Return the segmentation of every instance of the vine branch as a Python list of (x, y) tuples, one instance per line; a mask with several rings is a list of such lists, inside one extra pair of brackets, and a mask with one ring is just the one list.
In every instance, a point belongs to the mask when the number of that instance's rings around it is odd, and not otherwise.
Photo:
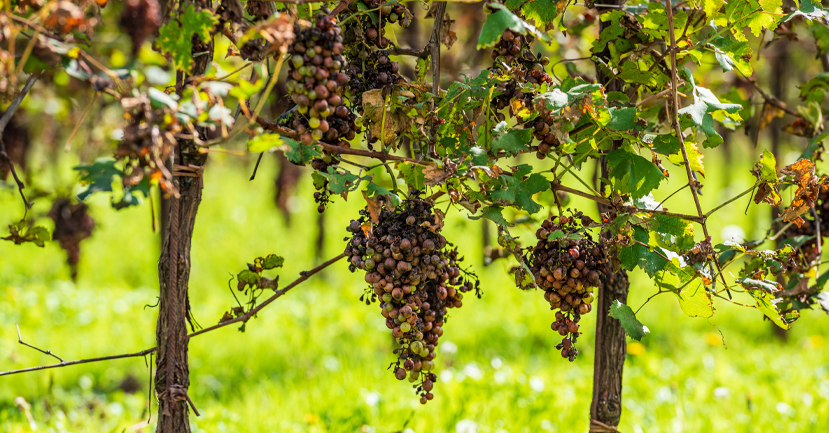
[(61, 362), (65, 362), (64, 360), (49, 350), (44, 350), (23, 341), (21, 335), (19, 324), (16, 324), (18, 337), (18, 343), (26, 346), (38, 351), (42, 353), (53, 357), (57, 359)]
[(0, 121), (0, 162), (4, 163), (8, 166), (17, 185), (21, 197), (24, 203), (25, 208), (27, 212), (31, 205), (27, 200), (23, 191), (25, 185), (19, 177), (15, 169), (14, 164), (6, 150), (4, 141), (2, 139), (3, 134), (7, 125), (29, 91), (38, 79), (37, 75), (31, 74), (23, 88), (4, 113)]

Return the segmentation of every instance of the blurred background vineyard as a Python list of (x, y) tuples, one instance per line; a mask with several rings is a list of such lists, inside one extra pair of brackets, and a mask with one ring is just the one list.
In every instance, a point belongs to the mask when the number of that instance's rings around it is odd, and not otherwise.
[[(484, 267), (486, 248), (494, 246), (494, 228), (450, 210), (445, 233), (481, 276), (484, 295), (451, 312), (436, 362), (440, 385), (433, 402), (422, 408), (406, 383), (396, 381), (387, 370), (393, 345), (376, 306), (367, 307), (359, 299), (364, 287), (362, 276), (348, 272), (345, 262), (330, 268), (276, 302), (248, 324), (244, 334), (228, 328), (191, 340), (191, 396), (202, 417), (193, 417), (194, 431), (217, 432), (559, 432), (584, 431), (590, 405), (594, 316), (586, 315), (580, 356), (573, 364), (561, 359), (549, 326), (553, 316), (539, 294), (519, 292), (507, 271), (513, 263), (501, 258)], [(628, 342), (621, 432), (828, 431), (829, 423), (829, 319), (822, 311), (807, 311), (787, 334), (777, 333), (758, 311), (720, 302), (711, 320), (686, 318), (671, 293), (652, 299), (637, 316), (652, 332), (640, 342)], [(154, 346), (160, 241), (158, 226), (159, 198), (119, 211), (111, 209), (109, 195), (97, 194), (86, 200), (95, 228), (81, 244), (76, 271), (57, 241), (43, 247), (0, 242), (0, 371), (50, 363), (54, 359), (17, 344), (17, 323), (26, 341), (51, 350), (67, 360), (137, 351)], [(235, 302), (227, 281), (256, 256), (274, 253), (285, 257), (285, 266), (278, 274), (284, 286), (301, 272), (342, 251), (346, 225), (364, 203), (356, 196), (336, 200), (318, 217), (308, 170), (290, 165), (280, 155), (265, 155), (255, 180), (249, 181), (257, 155), (244, 154), (244, 139), (215, 148), (205, 172), (205, 191), (193, 242), (191, 298), (195, 319), (203, 326), (214, 325)], [(114, 149), (122, 123), (117, 107), (95, 97), (92, 89), (59, 70), (47, 77), (56, 87), (36, 85), (4, 135), (11, 154), (21, 165), (34, 207), (28, 214), (37, 223), (55, 229), (50, 213), (54, 199), (74, 197), (83, 190), (74, 168)], [(91, 432), (152, 431), (157, 406), (150, 394), (150, 362), (136, 358), (0, 377), (0, 432), (44, 431)], [(721, 131), (726, 144), (705, 152), (706, 171), (718, 174), (704, 184), (703, 208), (708, 210), (754, 183), (748, 171), (764, 149), (774, 149), (779, 161), (794, 162), (807, 140), (780, 133), (785, 123), (775, 118), (758, 137)], [(785, 30), (765, 36), (764, 61), (772, 66), (757, 70), (763, 85), (784, 101), (798, 95), (794, 84), (822, 71), (813, 46), (791, 43)], [(483, 17), (481, 5), (451, 4), (449, 10), (458, 41), (445, 53), (442, 79), (446, 85), (462, 74), (474, 75), (489, 62), (488, 52), (474, 50)], [(158, 86), (175, 83), (164, 59), (147, 45), (131, 60), (129, 38), (105, 27), (97, 49), (113, 67), (137, 67), (133, 79)], [(571, 31), (585, 34), (583, 39), (560, 34), (547, 54), (558, 77), (578, 70), (593, 76), (593, 65), (558, 61), (585, 57), (596, 34), (595, 14), (573, 6), (563, 18)], [(771, 217), (767, 207), (747, 207), (747, 197), (711, 217), (714, 243), (760, 238)], [(706, 87), (748, 96), (752, 87), (705, 60), (693, 73)], [(410, 30), (394, 35), (401, 46), (423, 47), (431, 25), (420, 2), (409, 4), (417, 19)], [(22, 206), (11, 178), (0, 184), (0, 225), (15, 224), (22, 216)], [(633, 272), (629, 303), (635, 310), (657, 291), (648, 278)], [(238, 57), (223, 58), (228, 41), (217, 40), (212, 74), (220, 77), (244, 65)], [(274, 118), (286, 107), (283, 88), (266, 108)], [(693, 204), (674, 198), (665, 205), (673, 212), (693, 212)], [(569, 206), (596, 215), (594, 203), (573, 199)], [(529, 240), (534, 225), (528, 220), (513, 233)], [(761, 105), (745, 106), (744, 119), (759, 119)], [(682, 186), (683, 172), (670, 166), (672, 188)], [(552, 166), (529, 155), (520, 162)], [(121, 6), (112, 3), (103, 13), (117, 15)], [(405, 58), (403, 71), (412, 75), (415, 65)], [(536, 197), (541, 204), (553, 202), (549, 192)], [(586, 166), (581, 178), (590, 179), (593, 168)], [(386, 172), (376, 171), (376, 178), (388, 183)]]

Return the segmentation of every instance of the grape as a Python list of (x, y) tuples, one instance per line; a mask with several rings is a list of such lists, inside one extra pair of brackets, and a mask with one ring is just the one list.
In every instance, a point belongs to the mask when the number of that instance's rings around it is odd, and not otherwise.
[[(537, 244), (531, 251), (527, 260), (538, 286), (544, 290), (545, 299), (555, 311), (555, 319), (550, 328), (564, 337), (561, 344), (555, 346), (562, 351), (562, 356), (573, 362), (578, 353), (574, 346), (580, 334), (578, 323), (582, 315), (590, 313), (594, 299), (593, 290), (600, 282), (600, 276), (609, 273), (608, 258), (602, 244), (595, 242), (584, 227), (592, 225), (592, 220), (578, 211), (573, 217), (562, 216), (543, 221), (542, 225), (536, 232)], [(552, 240), (548, 239), (550, 234), (558, 231), (563, 232), (568, 237)]]
[[(402, 380), (408, 373), (410, 382), (421, 384), (416, 388), (419, 396), (428, 400), (436, 376), (423, 373), (434, 370), (435, 348), (444, 332), (447, 309), (459, 307), (464, 293), (474, 289), (478, 292), (478, 283), (460, 278), (461, 270), (458, 265), (461, 260), (456, 249), (450, 249), (447, 240), (437, 231), (428, 230), (414, 223), (421, 221), (434, 225), (438, 222), (432, 212), (432, 205), (421, 198), (422, 192), (411, 190), (409, 199), (394, 207), (384, 205), (374, 224), (367, 209), (360, 211), (361, 217), (348, 225), (347, 231), (351, 233), (345, 251), (352, 273), (358, 269), (366, 271), (365, 280), (371, 287), (367, 289), (381, 298), (372, 298), (372, 302), (380, 302), (381, 312), (400, 347), (396, 352), (398, 356), (394, 376)], [(372, 229), (364, 230), (364, 225), (369, 225)]]

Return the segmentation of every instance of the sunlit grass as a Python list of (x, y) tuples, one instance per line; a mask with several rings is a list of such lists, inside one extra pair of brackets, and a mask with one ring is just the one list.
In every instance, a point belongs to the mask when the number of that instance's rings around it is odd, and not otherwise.
[[(446, 232), (483, 279), (484, 299), (464, 298), (464, 308), (452, 312), (439, 351), (435, 401), (421, 407), (407, 382), (397, 382), (387, 370), (393, 344), (376, 306), (367, 307), (358, 300), (363, 288), (362, 277), (349, 273), (344, 263), (331, 267), (265, 309), (241, 334), (233, 327), (195, 338), (190, 344), (191, 395), (202, 417), (190, 417), (196, 432), (391, 432), (410, 428), (416, 432), (453, 432), (475, 423), (478, 432), (586, 431), (592, 388), (594, 315), (585, 317), (579, 357), (574, 364), (560, 358), (549, 325), (552, 317), (540, 293), (516, 290), (504, 261), (482, 267), (480, 224), (451, 211)], [(656, 297), (639, 314), (651, 332), (641, 343), (631, 342), (624, 375), (624, 411), (620, 429), (625, 432), (772, 431), (829, 431), (829, 322), (822, 312), (807, 312), (782, 342), (757, 311), (718, 302), (716, 315), (710, 321), (685, 317), (671, 294)], [(137, 351), (154, 346), (159, 241), (146, 206), (115, 212), (108, 208), (107, 196), (93, 199), (98, 229), (84, 244), (78, 284), (70, 282), (63, 254), (55, 244), (41, 248), (0, 243), (0, 371), (54, 362), (54, 359), (17, 344), (15, 323), (19, 323), (25, 340), (70, 359)], [(279, 279), (285, 284), (321, 260), (314, 258), (316, 208), (308, 178), (292, 203), (296, 213), (289, 228), (272, 204), (274, 161), (266, 158), (254, 183), (238, 162), (216, 159), (206, 172), (205, 200), (199, 213), (193, 245), (191, 301), (196, 319), (204, 326), (213, 325), (234, 302), (226, 282), (256, 256), (274, 252), (287, 258)], [(0, 378), (0, 432), (27, 431), (29, 423), (13, 401), (20, 396), (32, 405), (32, 416), (41, 431), (120, 431), (147, 420), (149, 373), (143, 359), (135, 358)], [(363, 201), (353, 194), (347, 203), (337, 198), (326, 213), (325, 259), (341, 252), (344, 229)], [(721, 227), (738, 224), (750, 237), (756, 235), (766, 208), (742, 215), (747, 198), (711, 218), (716, 242), (721, 240)], [(634, 272), (629, 303), (635, 309), (655, 291), (649, 280)], [(20, 206), (14, 190), (1, 190), (0, 201), (4, 224), (19, 215)], [(733, 193), (748, 187), (747, 160), (733, 174)], [(705, 210), (715, 206), (725, 185), (706, 185)], [(673, 197), (671, 210), (693, 212), (693, 203)], [(121, 390), (129, 376), (139, 390), (131, 395)], [(682, 186), (682, 173), (671, 176), (671, 185)], [(519, 226), (515, 233), (528, 239), (532, 232)]]

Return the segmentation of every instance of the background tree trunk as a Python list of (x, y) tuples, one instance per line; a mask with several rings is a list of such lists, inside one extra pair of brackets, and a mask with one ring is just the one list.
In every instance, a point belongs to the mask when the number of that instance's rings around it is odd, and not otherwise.
[[(169, 199), (169, 222), (164, 228), (164, 241), (158, 267), (160, 288), (159, 315), (156, 334), (158, 351), (156, 364), (155, 389), (159, 400), (157, 433), (181, 433), (190, 431), (187, 395), (189, 380), (187, 321), (190, 313), (188, 287), (190, 271), (190, 251), (196, 216), (202, 197), (202, 177), (174, 177), (173, 183), (178, 188), (179, 197)], [(201, 154), (193, 142), (188, 140), (179, 140), (175, 153), (174, 164), (179, 165), (204, 167), (208, 154)], [(213, 57), (213, 41), (203, 43), (194, 35), (192, 52), (210, 52), (194, 59), (193, 76), (203, 75)], [(193, 2), (198, 10), (210, 6), (210, 1), (198, 0)], [(179, 71), (176, 88), (179, 93), (185, 76)], [(200, 138), (206, 139), (208, 131), (199, 129)]]
[[(596, 309), (597, 320), (595, 350), (590, 432), (614, 431), (604, 426), (614, 427), (619, 425), (622, 409), (622, 382), (626, 348), (625, 334), (620, 322), (609, 316), (609, 308), (617, 300), (626, 304), (629, 287), (629, 282), (626, 271), (622, 270), (604, 276), (599, 288)], [(618, 90), (617, 81), (605, 75), (597, 65), (597, 81), (605, 86), (606, 91)], [(602, 158), (600, 165), (603, 178), (608, 178), (607, 162)], [(614, 5), (622, 4), (620, 0), (611, 0), (603, 3)], [(599, 28), (603, 30), (611, 23), (602, 21)], [(609, 52), (606, 50), (598, 55), (604, 58), (609, 58)], [(614, 147), (618, 147), (621, 142), (614, 142)], [(599, 212), (606, 211), (600, 204)]]

